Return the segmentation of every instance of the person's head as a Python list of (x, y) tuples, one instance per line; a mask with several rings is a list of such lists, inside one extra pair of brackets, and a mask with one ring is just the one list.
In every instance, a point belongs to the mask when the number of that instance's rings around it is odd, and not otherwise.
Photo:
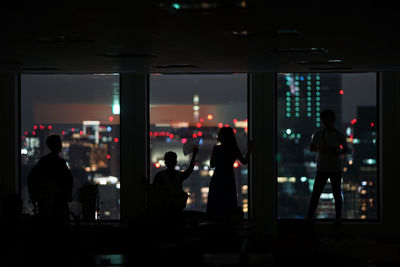
[(174, 152), (170, 151), (166, 153), (165, 152), (164, 159), (165, 165), (166, 165), (168, 169), (174, 169), (177, 163), (177, 154)]
[(323, 124), (326, 128), (333, 128), (335, 123), (336, 117), (334, 111), (329, 109), (328, 109), (321, 111), (320, 117)]
[(235, 135), (233, 129), (230, 127), (222, 127), (219, 131), (217, 139), (217, 141), (219, 141), (224, 148), (235, 154), (238, 149), (238, 147)]
[(57, 153), (57, 154), (61, 152), (62, 147), (62, 143), (61, 139), (59, 135), (50, 135), (46, 140), (46, 144), (52, 153)]

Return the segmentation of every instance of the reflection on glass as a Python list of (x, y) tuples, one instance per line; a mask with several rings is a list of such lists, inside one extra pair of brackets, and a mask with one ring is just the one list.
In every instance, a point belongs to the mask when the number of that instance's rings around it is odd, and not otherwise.
[[(150, 178), (152, 182), (156, 173), (164, 167), (163, 157), (166, 152), (173, 151), (177, 153), (178, 159), (177, 170), (184, 170), (189, 166), (190, 155), (184, 157), (183, 146), (186, 142), (196, 142), (200, 145), (200, 149), (192, 176), (184, 182), (183, 189), (190, 194), (187, 203), (186, 210), (192, 210), (205, 211), (206, 209), (210, 179), (213, 174), (213, 170), (210, 166), (210, 156), (214, 145), (216, 145), (217, 134), (220, 128), (227, 125), (234, 128), (239, 147), (244, 154), (247, 150), (247, 75), (243, 74), (233, 75), (229, 74), (223, 75), (151, 75), (150, 80)], [(238, 196), (238, 205), (242, 207), (246, 215), (248, 211), (247, 167), (235, 162), (234, 166)]]
[(74, 178), (73, 196), (74, 200), (70, 205), (71, 212), (79, 216), (81, 212), (78, 191), (87, 183), (98, 184), (98, 196), (97, 207), (94, 215), (98, 219), (120, 219), (120, 189), (119, 138), (120, 134), (119, 125), (119, 75), (97, 74), (99, 75), (21, 75), (21, 190), (24, 203), (24, 212), (33, 213), (32, 206), (29, 202), (27, 186), (27, 175), (40, 158), (49, 152), (45, 144), (46, 138), (53, 133), (61, 136), (63, 144), (63, 149), (60, 155), (66, 160)]
[[(304, 218), (307, 213), (316, 172), (315, 153), (311, 153), (308, 148), (312, 133), (321, 127), (320, 112), (325, 109), (333, 109), (336, 114), (336, 128), (346, 134), (347, 142), (350, 149), (344, 160), (342, 189), (343, 203), (343, 219), (377, 219), (377, 113), (376, 100), (376, 73), (352, 74), (285, 73), (277, 75), (277, 112), (278, 116), (277, 149), (278, 175), (277, 179), (278, 189), (278, 217), (282, 219), (291, 218)], [(334, 218), (335, 214), (333, 194), (332, 196), (329, 180), (321, 196), (318, 209), (316, 214), (317, 218)]]

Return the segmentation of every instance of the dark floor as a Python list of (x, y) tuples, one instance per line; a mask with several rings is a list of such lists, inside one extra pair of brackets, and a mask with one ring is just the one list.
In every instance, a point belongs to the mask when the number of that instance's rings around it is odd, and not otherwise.
[(400, 242), (398, 238), (389, 236), (372, 236), (344, 234), (339, 229), (328, 235), (318, 235), (313, 232), (313, 227), (294, 223), (290, 232), (285, 231), (273, 237), (259, 235), (250, 227), (245, 224), (233, 226), (213, 223), (204, 223), (179, 226), (175, 224), (136, 222), (126, 225), (107, 223), (87, 225), (72, 225), (66, 228), (57, 228), (31, 221), (15, 223), (4, 223), (1, 228), (2, 236), (2, 244), (0, 266), (140, 266), (304, 266), (400, 266)]

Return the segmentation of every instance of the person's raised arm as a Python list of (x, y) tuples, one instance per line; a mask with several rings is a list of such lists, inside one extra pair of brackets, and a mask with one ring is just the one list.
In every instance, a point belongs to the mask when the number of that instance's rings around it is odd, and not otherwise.
[(249, 161), (250, 155), (254, 145), (254, 141), (251, 140), (248, 145), (248, 147), (246, 155), (243, 158), (243, 156), (239, 150), (238, 151), (238, 158), (241, 163), (247, 165)]
[(309, 150), (312, 152), (316, 152), (318, 151), (317, 140), (316, 133), (314, 133), (311, 138), (311, 141), (309, 146)]
[(192, 151), (192, 156), (188, 169), (185, 170), (182, 174), (182, 181), (187, 179), (193, 171), (194, 169), (195, 161), (197, 154), (199, 150), (198, 148), (194, 148), (193, 153)]

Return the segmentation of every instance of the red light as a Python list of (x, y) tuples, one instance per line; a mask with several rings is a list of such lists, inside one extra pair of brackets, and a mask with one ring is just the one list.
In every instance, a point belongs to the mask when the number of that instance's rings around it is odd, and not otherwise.
[(218, 123), (218, 127), (221, 128), (223, 127), (223, 123), (219, 122), (221, 123)]
[(160, 168), (161, 167), (160, 163), (156, 162), (158, 163), (155, 163), (155, 166), (156, 168)]
[(174, 137), (173, 133), (172, 135), (171, 133), (169, 136), (170, 139), (173, 139)]
[(197, 134), (200, 138), (203, 134), (200, 130)]
[(65, 131), (62, 131), (62, 135), (65, 135)]
[(192, 136), (194, 137), (192, 138), (197, 138), (198, 137), (197, 134), (194, 133)]
[(114, 120), (113, 116), (110, 116), (109, 119), (110, 123), (111, 122)]
[(341, 90), (339, 91), (340, 95), (343, 95), (345, 93), (343, 92), (345, 91)]
[(239, 163), (235, 162), (234, 162), (233, 166), (234, 168), (238, 168), (239, 167)]
[(182, 138), (181, 141), (184, 145), (187, 141), (187, 139), (186, 138)]
[(196, 127), (199, 128), (203, 127), (202, 126), (202, 124), (200, 123), (196, 123)]
[(204, 120), (203, 117), (202, 119), (201, 117), (200, 122), (202, 122), (203, 124)]
[(370, 124), (372, 128), (373, 126), (374, 128), (374, 123), (373, 122)]
[(37, 125), (34, 125), (33, 128), (35, 131), (37, 129)]
[(150, 136), (153, 136), (153, 132), (151, 130), (149, 133)]
[(357, 123), (357, 119), (353, 119), (351, 122), (351, 124), (353, 124)]
[(237, 119), (233, 119), (233, 123), (237, 124), (236, 123), (239, 121)]
[(158, 132), (154, 132), (154, 136), (158, 136)]
[(39, 127), (41, 130), (45, 129), (45, 126), (44, 125), (40, 125)]
[(208, 120), (212, 120), (213, 118), (213, 117), (210, 113), (207, 117)]
[(228, 124), (223, 125), (226, 127), (230, 127), (230, 125)]
[(118, 138), (114, 138), (114, 142), (117, 143), (118, 143), (119, 139)]
[(350, 138), (353, 139), (354, 137), (353, 133), (352, 135), (351, 133)]
[(107, 159), (110, 159), (111, 157), (108, 153), (107, 155)]
[(26, 130), (24, 134), (27, 135), (28, 133)]
[(83, 131), (80, 131), (79, 134), (82, 135), (83, 135)]
[(343, 147), (344, 146), (340, 145), (340, 149), (343, 149)]
[(71, 131), (74, 132), (75, 130), (75, 128), (72, 128)]
[(36, 135), (36, 132), (34, 131), (31, 133), (34, 135)]
[(50, 126), (49, 124), (48, 129), (51, 130), (52, 128), (51, 124)]
[(233, 129), (233, 131), (236, 135), (237, 130), (235, 129)]

